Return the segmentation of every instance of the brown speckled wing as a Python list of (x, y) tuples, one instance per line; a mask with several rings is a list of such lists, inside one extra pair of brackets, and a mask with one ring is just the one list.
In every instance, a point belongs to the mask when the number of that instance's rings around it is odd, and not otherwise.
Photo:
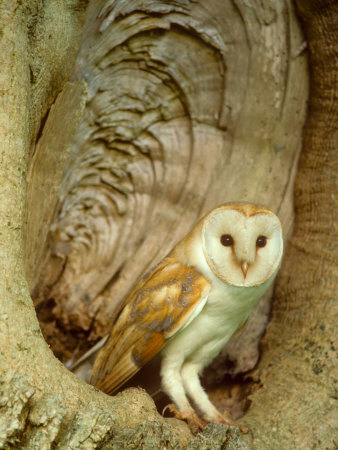
[(168, 257), (151, 273), (140, 281), (124, 302), (124, 306), (113, 328), (110, 336), (106, 344), (99, 353), (94, 365), (90, 383), (107, 393), (111, 394), (124, 384), (129, 379), (144, 365), (159, 352), (168, 339), (189, 322), (198, 308), (206, 300), (210, 285), (209, 281), (193, 268), (180, 263), (176, 259)]

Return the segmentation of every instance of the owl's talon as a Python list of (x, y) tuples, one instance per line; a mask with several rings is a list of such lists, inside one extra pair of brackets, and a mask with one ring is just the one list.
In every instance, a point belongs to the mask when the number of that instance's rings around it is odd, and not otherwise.
[(204, 430), (205, 424), (193, 411), (181, 412), (180, 412), (174, 404), (168, 404), (164, 409), (162, 413), (163, 416), (164, 412), (168, 409), (177, 419), (186, 421), (191, 431), (195, 434), (200, 430)]
[(233, 423), (228, 424), (228, 425), (236, 427), (244, 434), (248, 434), (249, 432), (249, 428), (244, 425), (239, 424), (235, 422), (231, 421)]
[(230, 426), (236, 427), (244, 434), (248, 434), (249, 432), (249, 428), (234, 421), (230, 418), (230, 414), (227, 412), (225, 417), (224, 415), (220, 415), (215, 418), (211, 419), (203, 418), (207, 423), (218, 422), (216, 423), (224, 424)]
[(236, 425), (240, 430), (243, 434), (248, 434), (250, 430), (247, 426), (239, 424), (236, 424)]

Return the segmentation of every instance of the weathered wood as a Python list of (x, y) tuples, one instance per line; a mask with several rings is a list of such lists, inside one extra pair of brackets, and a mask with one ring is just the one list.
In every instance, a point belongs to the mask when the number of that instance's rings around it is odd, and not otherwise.
[[(73, 79), (85, 79), (88, 84), (88, 96), (84, 117), (72, 145), (71, 157), (62, 186), (59, 209), (52, 226), (50, 255), (40, 279), (36, 299), (41, 311), (52, 302), (53, 312), (43, 329), (48, 340), (60, 356), (71, 356), (77, 345), (84, 346), (106, 334), (122, 300), (142, 273), (158, 262), (189, 229), (200, 216), (218, 204), (235, 200), (250, 201), (267, 205), (280, 215), (287, 237), (292, 226), (292, 187), (300, 145), (307, 98), (306, 57), (296, 53), (304, 41), (290, 2), (226, 2), (214, 0), (206, 2), (143, 2), (107, 1), (91, 4)], [(255, 337), (253, 345), (246, 343), (244, 354), (231, 356), (237, 363), (235, 371), (246, 370), (254, 365), (258, 358), (257, 344), (267, 319), (270, 304), (265, 302), (257, 310), (250, 334)], [(67, 330), (77, 331), (77, 338), (49, 326), (55, 319)], [(66, 342), (60, 349), (60, 341)], [(245, 346), (235, 343), (236, 348)]]
[(58, 205), (59, 190), (66, 163), (69, 157), (70, 145), (83, 113), (86, 88), (84, 82), (67, 83), (50, 110), (42, 132), (30, 161), (28, 169), (24, 235), (25, 239), (25, 265), (28, 284), (33, 289), (42, 270), (45, 260), (48, 256), (48, 243), (47, 236)]

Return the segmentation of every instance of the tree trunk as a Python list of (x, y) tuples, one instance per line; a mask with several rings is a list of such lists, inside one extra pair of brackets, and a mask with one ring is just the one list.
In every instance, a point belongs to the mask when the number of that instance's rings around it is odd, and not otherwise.
[(338, 446), (337, 423), (337, 325), (337, 231), (337, 163), (338, 85), (338, 57), (337, 46), (338, 4), (333, 1), (310, 2), (297, 0), (298, 12), (303, 22), (309, 50), (310, 64), (310, 94), (309, 113), (295, 188), (296, 223), (277, 282), (272, 315), (262, 346), (262, 359), (255, 374), (258, 390), (251, 398), (252, 406), (245, 418), (247, 423), (255, 429), (255, 448), (295, 448), (299, 449), (320, 448), (334, 449)]
[[(73, 70), (81, 35), (86, 2), (36, 1), (23, 2), (8, 0), (1, 3), (0, 128), (2, 149), (0, 163), (0, 231), (1, 237), (0, 322), (0, 448), (224, 448), (248, 448), (239, 432), (214, 424), (194, 439), (183, 422), (161, 418), (150, 398), (142, 390), (132, 389), (110, 398), (75, 377), (52, 355), (39, 330), (25, 275), (35, 299), (44, 332), (57, 354), (67, 358), (82, 341), (94, 340), (105, 333), (124, 295), (146, 268), (164, 255), (202, 213), (223, 201), (239, 199), (264, 203), (280, 214), (287, 236), (292, 226), (292, 192), (306, 102), (307, 84), (305, 55), (301, 53), (303, 39), (290, 2), (279, 2), (172, 2), (94, 1), (89, 4), (80, 51)], [(331, 227), (334, 212), (329, 191), (333, 178), (331, 133), (337, 122), (336, 84), (337, 57), (332, 48), (336, 6), (328, 1), (308, 7), (299, 0), (299, 10), (305, 21), (312, 66), (311, 110), (296, 191), (297, 220), (295, 234), (279, 280), (273, 319), (264, 342), (262, 359), (254, 377), (261, 388), (252, 396), (252, 405), (245, 420), (253, 430), (255, 448), (332, 446), (330, 381), (333, 377), (329, 338), (332, 327), (334, 249)], [(252, 367), (257, 358), (257, 342), (269, 310), (266, 305), (251, 329), (255, 343), (247, 353), (236, 353), (247, 341), (231, 344), (238, 371)], [(301, 410), (306, 395), (308, 410)], [(277, 416), (285, 418), (282, 424), (275, 421)], [(72, 83), (67, 82), (73, 69)]]

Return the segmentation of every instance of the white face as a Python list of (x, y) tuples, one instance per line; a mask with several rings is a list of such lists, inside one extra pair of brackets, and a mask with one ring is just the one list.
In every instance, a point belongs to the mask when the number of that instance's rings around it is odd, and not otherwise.
[(219, 208), (206, 217), (202, 230), (203, 251), (209, 265), (217, 277), (229, 284), (236, 286), (257, 286), (267, 281), (278, 269), (281, 261), (283, 249), (283, 242), (281, 226), (278, 217), (269, 211), (247, 216), (238, 210)]

